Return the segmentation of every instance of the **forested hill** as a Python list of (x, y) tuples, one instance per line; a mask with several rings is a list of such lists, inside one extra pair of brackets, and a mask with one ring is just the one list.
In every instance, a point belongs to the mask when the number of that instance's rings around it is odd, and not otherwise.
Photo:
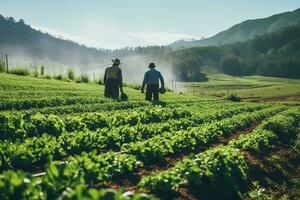
[(215, 45), (220, 45), (253, 39), (254, 37), (268, 33), (275, 32), (285, 27), (296, 24), (300, 22), (300, 8), (293, 11), (274, 15), (267, 18), (248, 20), (234, 26), (224, 31), (219, 33), (212, 37), (206, 39), (191, 41), (187, 41), (181, 40), (174, 43), (169, 46), (174, 48), (183, 47), (202, 46)]
[[(186, 64), (193, 68), (201, 66), (208, 66), (213, 67), (227, 74), (240, 76), (241, 75), (258, 75), (293, 78), (300, 78), (300, 24), (296, 24), (285, 28), (279, 31), (255, 37), (254, 39), (244, 42), (238, 42), (221, 46), (195, 47), (175, 51), (173, 55), (179, 62), (174, 66), (185, 68)], [(192, 62), (193, 66), (190, 66)]]
[(71, 41), (63, 40), (41, 32), (34, 29), (30, 25), (25, 24), (23, 20), (16, 22), (13, 17), (5, 18), (0, 15), (0, 48), (1, 54), (6, 53), (12, 56), (19, 56), (39, 58), (47, 58), (54, 61), (65, 64), (73, 64), (77, 63), (84, 64), (88, 63), (91, 59), (93, 60), (97, 59), (101, 56), (104, 56), (105, 53), (93, 48), (88, 48), (84, 46), (78, 44)]
[(102, 61), (105, 59), (120, 58), (132, 55), (155, 55), (153, 56), (162, 55), (170, 50), (169, 48), (161, 46), (138, 47), (134, 48), (126, 48), (114, 50), (110, 50), (91, 48), (79, 44), (69, 40), (66, 40), (54, 37), (51, 35), (34, 29), (29, 25), (25, 24), (24, 20), (16, 21), (11, 17), (6, 18), (0, 15), (0, 57), (7, 53), (11, 56), (39, 59), (48, 59), (53, 62), (68, 65), (82, 65), (84, 66), (93, 63), (97, 63)]

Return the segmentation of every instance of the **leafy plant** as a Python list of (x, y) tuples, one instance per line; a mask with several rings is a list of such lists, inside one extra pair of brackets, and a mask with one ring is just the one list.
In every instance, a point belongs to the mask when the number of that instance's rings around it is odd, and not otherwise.
[(26, 173), (19, 171), (14, 172), (9, 170), (4, 172), (0, 175), (0, 197), (2, 200), (19, 199), (46, 199), (43, 193), (42, 194), (41, 182), (38, 180), (33, 180), (32, 176)]
[(6, 70), (6, 63), (2, 60), (0, 60), (0, 72), (5, 72)]
[(30, 74), (29, 69), (25, 68), (14, 68), (10, 70), (9, 73), (12, 74), (23, 76), (31, 75)]
[(238, 96), (233, 94), (228, 95), (230, 96), (225, 97), (225, 99), (231, 101), (236, 102), (240, 102), (241, 100), (242, 99)]
[(41, 65), (40, 71), (40, 75), (43, 76), (45, 75), (45, 66), (43, 65)]
[(70, 68), (69, 68), (67, 72), (67, 75), (70, 80), (74, 80), (75, 76), (74, 70)]
[(58, 75), (54, 75), (53, 78), (57, 80), (63, 80), (63, 75), (59, 74)]

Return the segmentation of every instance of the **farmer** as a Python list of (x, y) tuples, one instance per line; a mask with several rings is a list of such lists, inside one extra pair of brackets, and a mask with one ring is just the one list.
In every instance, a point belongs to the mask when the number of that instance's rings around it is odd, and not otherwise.
[(145, 85), (147, 85), (146, 92), (146, 100), (151, 101), (152, 99), (152, 95), (154, 101), (158, 101), (159, 99), (159, 80), (160, 80), (162, 88), (161, 89), (165, 90), (164, 87), (164, 79), (159, 71), (154, 68), (156, 67), (154, 63), (150, 63), (148, 67), (151, 69), (145, 73), (144, 78), (141, 89), (141, 92), (144, 93), (144, 89)]
[(104, 95), (107, 98), (118, 99), (119, 97), (119, 90), (120, 88), (120, 92), (123, 93), (122, 80), (123, 82), (122, 73), (122, 72), (119, 66), (121, 63), (119, 59), (114, 59), (116, 60), (112, 60), (113, 63), (111, 67), (106, 68), (103, 81), (105, 86)]

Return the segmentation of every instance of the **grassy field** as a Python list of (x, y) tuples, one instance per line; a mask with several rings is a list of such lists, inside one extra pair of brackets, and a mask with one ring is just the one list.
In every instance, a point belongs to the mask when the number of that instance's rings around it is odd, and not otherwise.
[(300, 80), (294, 79), (279, 78), (269, 77), (255, 76), (233, 77), (228, 75), (222, 74), (216, 72), (208, 71), (207, 76), (209, 80), (208, 82), (196, 83), (177, 83), (178, 92), (183, 91), (181, 92), (190, 93), (201, 96), (210, 96), (223, 97), (230, 94), (234, 94), (239, 96), (243, 99), (251, 100), (270, 101), (300, 101)]
[[(212, 82), (200, 84), (209, 93), (202, 95), (194, 95), (167, 93), (161, 96), (161, 102), (155, 103), (146, 102), (141, 92), (128, 87), (124, 88), (129, 97), (130, 101), (113, 101), (103, 97), (104, 86), (91, 83), (79, 83), (5, 74), (0, 75), (0, 199), (61, 199), (65, 200), (82, 199), (140, 200), (157, 199), (229, 199), (299, 199), (300, 165), (300, 106), (295, 104), (260, 102), (231, 102), (212, 94), (228, 84), (232, 78), (214, 75), (214, 82), (220, 84), (213, 86)], [(258, 85), (259, 81), (266, 87), (279, 87), (279, 79), (253, 77), (243, 78), (236, 78), (231, 85), (240, 91), (249, 92), (246, 85)], [(282, 90), (288, 93), (284, 88), (294, 84), (297, 89), (297, 81), (287, 80)], [(271, 80), (275, 86), (270, 86)], [(262, 87), (255, 87), (256, 91)], [(214, 92), (213, 87), (218, 88)]]

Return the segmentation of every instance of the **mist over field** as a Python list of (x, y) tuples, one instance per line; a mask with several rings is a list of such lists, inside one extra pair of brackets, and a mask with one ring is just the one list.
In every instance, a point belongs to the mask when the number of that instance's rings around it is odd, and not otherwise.
[[(77, 59), (81, 55), (71, 57), (65, 56), (62, 54), (61, 58), (67, 59), (65, 62), (70, 62), (74, 64), (68, 65), (60, 63), (54, 62), (48, 58), (43, 59), (31, 57), (30, 55), (26, 55), (26, 52), (19, 51), (15, 51), (20, 54), (9, 57), (9, 61), (12, 68), (22, 67), (27, 68), (33, 71), (36, 69), (39, 70), (42, 65), (45, 66), (45, 73), (51, 75), (56, 75), (61, 74), (66, 76), (68, 69), (72, 69), (75, 71), (75, 75), (78, 76), (82, 74), (87, 74), (92, 81), (95, 75), (95, 80), (103, 79), (105, 68), (112, 66), (112, 60), (114, 57), (110, 58), (95, 60), (90, 59), (87, 65), (80, 64)], [(166, 60), (153, 57), (146, 56), (140, 55), (130, 55), (132, 56), (120, 57), (121, 63), (120, 68), (122, 69), (124, 82), (132, 84), (141, 84), (144, 76), (144, 73), (149, 70), (149, 63), (154, 62), (156, 65), (158, 70), (163, 74), (166, 84), (166, 85), (170, 86), (172, 80), (176, 79), (173, 73), (172, 67), (172, 63)]]

